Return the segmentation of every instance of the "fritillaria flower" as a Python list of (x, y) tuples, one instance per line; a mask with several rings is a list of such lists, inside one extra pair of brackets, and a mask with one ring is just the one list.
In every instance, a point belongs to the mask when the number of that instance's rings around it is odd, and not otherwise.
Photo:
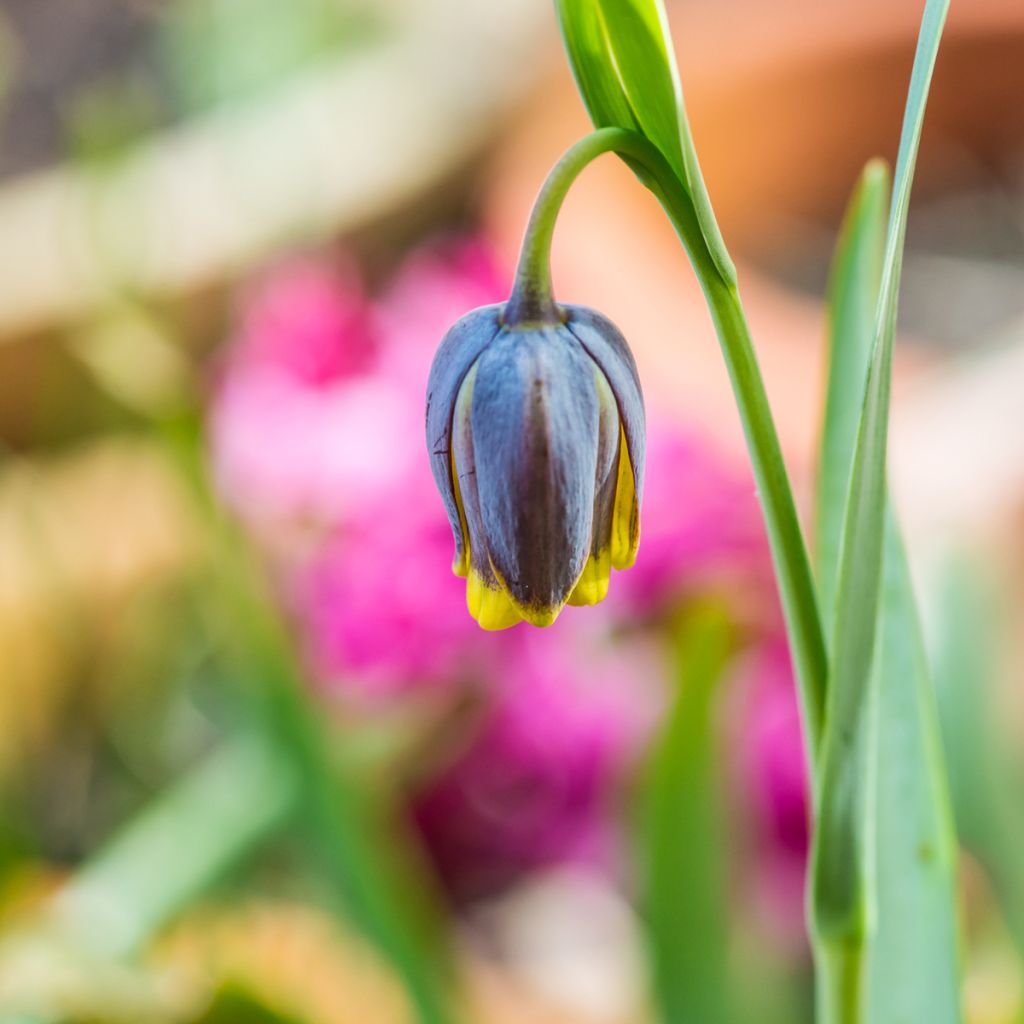
[(639, 503), (643, 482), (645, 427), (643, 401), (635, 362), (621, 334), (606, 318), (584, 307), (546, 305), (543, 317), (525, 316), (511, 302), (478, 308), (455, 323), (442, 342), (430, 372), (427, 403), (427, 439), (434, 477), (441, 492), (455, 536), (454, 573), (467, 578), (468, 609), (484, 629), (497, 630), (525, 621), (541, 627), (553, 623), (566, 603), (591, 606), (607, 595), (611, 568), (628, 569), (636, 557), (639, 538)]

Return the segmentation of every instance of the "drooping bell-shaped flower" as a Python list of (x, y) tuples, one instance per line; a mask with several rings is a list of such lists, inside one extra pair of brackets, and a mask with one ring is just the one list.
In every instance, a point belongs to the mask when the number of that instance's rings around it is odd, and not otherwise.
[(467, 607), (484, 629), (503, 629), (524, 620), (540, 627), (553, 623), (565, 604), (598, 604), (607, 594), (611, 568), (624, 569), (634, 564), (639, 540), (639, 504), (643, 482), (645, 427), (643, 401), (635, 361), (621, 334), (609, 320), (587, 308), (519, 300), (514, 293), (509, 303), (482, 307), (467, 314), (449, 330), (435, 357), (428, 384), (427, 439), (434, 476), (445, 502), (455, 536), (454, 572), (467, 578)]

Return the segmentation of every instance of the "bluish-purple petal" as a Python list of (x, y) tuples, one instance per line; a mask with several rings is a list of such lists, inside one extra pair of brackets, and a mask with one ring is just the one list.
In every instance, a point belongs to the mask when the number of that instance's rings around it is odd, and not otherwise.
[(527, 610), (557, 612), (568, 598), (584, 566), (591, 547), (597, 471), (600, 414), (593, 363), (565, 327), (524, 331), (504, 330), (479, 356), (471, 413), (477, 488), (490, 561), (517, 603)]
[(456, 548), (456, 562), (461, 561), (464, 551), (464, 542), (458, 506), (454, 490), (451, 467), (452, 423), (456, 398), (466, 375), (483, 350), (491, 343), (501, 329), (499, 318), (503, 305), (495, 304), (473, 310), (454, 324), (445, 336), (433, 360), (428, 381), (426, 408), (426, 437), (433, 475), (442, 497), (454, 533)]
[(638, 500), (642, 497), (645, 461), (645, 441), (646, 431), (644, 405), (639, 375), (633, 355), (621, 333), (610, 320), (586, 307), (569, 305), (563, 307), (567, 317), (566, 326), (604, 373), (615, 396), (626, 439)]

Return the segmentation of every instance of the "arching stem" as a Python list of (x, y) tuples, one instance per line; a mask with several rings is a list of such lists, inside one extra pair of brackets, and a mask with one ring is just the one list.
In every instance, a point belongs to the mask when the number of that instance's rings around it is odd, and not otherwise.
[(638, 133), (618, 128), (602, 128), (575, 143), (552, 170), (540, 192), (527, 227), (512, 294), (503, 316), (507, 327), (562, 322), (562, 314), (552, 295), (550, 268), (550, 250), (556, 217), (573, 182), (588, 164), (602, 154), (613, 151), (621, 155), (661, 203), (684, 244), (708, 302), (733, 387), (750, 454), (769, 539), (798, 683), (805, 734), (812, 770), (822, 732), (828, 665), (824, 636), (810, 563), (773, 419), (737, 287), (722, 277), (704, 239), (688, 188), (674, 172), (659, 149)]

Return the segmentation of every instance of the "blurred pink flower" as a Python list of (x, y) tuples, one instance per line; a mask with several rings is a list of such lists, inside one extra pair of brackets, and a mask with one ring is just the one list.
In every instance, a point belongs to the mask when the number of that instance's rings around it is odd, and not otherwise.
[(386, 344), (382, 352), (382, 372), (404, 382), (423, 402), (431, 360), (442, 338), (455, 321), (476, 307), (507, 300), (512, 276), (499, 265), (495, 250), (481, 238), (446, 239), (414, 252), (399, 269), (377, 308), (377, 327)]
[(331, 541), (304, 566), (292, 573), (292, 612), (299, 625), (313, 672), (325, 685), (362, 698), (385, 698), (413, 688), (455, 684), (482, 672), (486, 650), (484, 637), (466, 611), (464, 582), (451, 573), (452, 537), (446, 516), (434, 516), (433, 480), (414, 472), (400, 499)]
[(764, 641), (750, 656), (742, 671), (746, 678), (735, 743), (740, 753), (739, 765), (740, 781), (750, 813), (750, 824), (756, 852), (753, 896), (763, 918), (774, 934), (785, 934), (793, 945), (803, 946), (803, 897), (809, 838), (809, 795), (799, 711), (789, 651), (783, 635)]
[[(409, 502), (409, 487), (431, 478), (423, 450), (423, 407), (426, 369), (435, 347), (452, 320), (476, 304), (498, 298), (504, 290), (492, 256), (483, 242), (469, 241), (428, 249), (414, 256), (399, 274), (383, 303), (372, 305), (354, 273), (331, 270), (328, 263), (301, 259), (266, 274), (244, 295), (238, 329), (226, 357), (211, 408), (210, 431), (213, 467), (221, 492), (244, 519), (264, 532), (311, 525), (328, 529), (378, 515), (380, 508)], [(441, 508), (433, 493), (421, 497)]]
[(377, 350), (371, 326), (372, 310), (354, 267), (306, 257), (284, 264), (257, 279), (243, 298), (239, 327), (232, 358), (254, 366), (279, 369), (290, 379), (317, 387), (370, 369)]
[(645, 743), (656, 719), (663, 668), (651, 653), (636, 644), (604, 649), (586, 632), (560, 625), (559, 631), (516, 631), (500, 635), (504, 657), (494, 665), (491, 699), (478, 728), (444, 773), (414, 799), (415, 818), (444, 881), (458, 902), (469, 901), (495, 893), (531, 870), (554, 864), (580, 863), (612, 870), (619, 860), (616, 801), (618, 790)]
[(466, 611), (464, 585), (451, 574), (452, 536), (424, 454), (423, 411), (426, 366), (450, 322), (476, 304), (500, 297), (504, 287), (485, 244), (466, 240), (424, 250), (410, 258), (380, 303), (372, 305), (354, 276), (305, 259), (283, 265), (261, 278), (244, 296), (237, 331), (222, 366), (209, 417), (211, 456), (220, 492), (275, 555), (292, 616), (313, 670), (326, 685), (344, 686), (352, 696), (381, 697), (438, 681), (454, 682), (480, 668), (472, 659), (483, 638)]
[(733, 469), (716, 456), (708, 443), (678, 427), (652, 417), (648, 425), (647, 465), (641, 515), (641, 541), (635, 567), (613, 577), (611, 591), (615, 604), (624, 606), (628, 614), (649, 614), (710, 589), (720, 590), (740, 581), (749, 594), (733, 594), (761, 606), (773, 604), (774, 592), (764, 530), (750, 473)]
[[(451, 575), (452, 535), (423, 450), (423, 404), (427, 372), (434, 350), (450, 324), (473, 307), (505, 298), (508, 281), (485, 242), (452, 240), (413, 253), (377, 301), (368, 299), (355, 273), (307, 258), (282, 265), (257, 281), (244, 296), (238, 326), (215, 386), (209, 420), (211, 457), (220, 492), (273, 554), (283, 596), (312, 673), (321, 685), (350, 698), (375, 701), (434, 686), (454, 699), (472, 686), (486, 703), (476, 731), (415, 800), (416, 819), (447, 883), (461, 900), (492, 892), (530, 869), (571, 859), (612, 865), (616, 855), (614, 802), (617, 788), (652, 730), (664, 668), (647, 651), (643, 633), (628, 628), (709, 589), (726, 589), (739, 610), (747, 603), (777, 629), (776, 602), (755, 490), (749, 476), (726, 467), (704, 443), (673, 424), (650, 423), (640, 554), (635, 569), (614, 575), (609, 603), (595, 609), (569, 609), (554, 629), (540, 632), (521, 626), (501, 635), (482, 633), (466, 611), (463, 582)], [(788, 667), (772, 646), (755, 667), (760, 681), (750, 710), (747, 776), (759, 826), (771, 851), (800, 848), (802, 804), (798, 733), (783, 728)], [(770, 861), (787, 880), (792, 857)], [(281, 544), (297, 533), (303, 544)]]

